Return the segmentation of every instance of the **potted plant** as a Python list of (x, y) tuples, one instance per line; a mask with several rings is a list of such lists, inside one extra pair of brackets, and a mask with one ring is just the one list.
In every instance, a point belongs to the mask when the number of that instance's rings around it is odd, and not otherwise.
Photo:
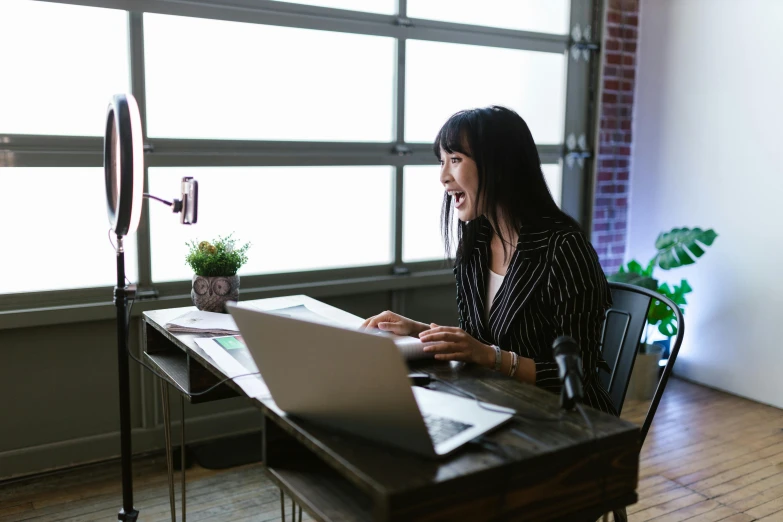
[[(713, 229), (703, 230), (699, 228), (675, 228), (659, 235), (655, 244), (657, 252), (645, 266), (634, 260), (621, 267), (617, 273), (608, 277), (609, 281), (626, 283), (646, 288), (657, 292), (666, 297), (679, 306), (682, 313), (687, 302), (685, 296), (693, 290), (686, 279), (682, 279), (679, 285), (660, 284), (654, 276), (656, 266), (667, 271), (675, 268), (692, 264), (705, 253), (704, 246), (711, 246), (718, 235)], [(646, 400), (651, 398), (657, 385), (659, 361), (668, 354), (671, 338), (677, 334), (677, 326), (674, 311), (660, 301), (653, 300), (648, 311), (646, 327), (641, 340), (627, 395), (629, 398)], [(663, 336), (662, 340), (650, 342), (652, 335), (656, 329)]]
[(190, 241), (187, 245), (189, 249), (185, 262), (190, 266), (194, 273), (192, 280), (191, 296), (194, 304), (200, 311), (224, 312), (225, 302), (238, 300), (240, 279), (237, 273), (241, 266), (247, 262), (246, 253), (250, 246), (249, 242), (238, 248), (230, 235), (225, 238), (218, 236), (218, 240), (198, 242)]

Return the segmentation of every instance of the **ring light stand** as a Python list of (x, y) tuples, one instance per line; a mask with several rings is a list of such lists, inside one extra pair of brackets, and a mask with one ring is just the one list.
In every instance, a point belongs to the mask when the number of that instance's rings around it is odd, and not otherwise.
[(140, 221), (142, 197), (149, 197), (172, 206), (174, 213), (181, 212), (181, 223), (192, 224), (197, 222), (197, 182), (192, 178), (182, 178), (182, 199), (170, 202), (143, 193), (144, 165), (141, 120), (137, 103), (131, 94), (119, 94), (114, 96), (109, 104), (106, 121), (104, 145), (104, 170), (108, 215), (112, 230), (116, 235), (116, 260), (117, 276), (113, 299), (117, 310), (117, 347), (120, 408), (120, 432), (123, 504), (118, 515), (119, 521), (136, 522), (139, 512), (133, 508), (130, 393), (128, 354), (128, 324), (127, 309), (128, 299), (135, 297), (135, 285), (126, 285), (125, 264), (123, 238), (136, 230)]

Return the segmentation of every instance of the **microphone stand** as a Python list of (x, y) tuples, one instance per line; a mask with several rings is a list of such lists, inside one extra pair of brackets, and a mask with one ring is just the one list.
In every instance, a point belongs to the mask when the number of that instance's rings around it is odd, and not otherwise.
[(567, 411), (571, 411), (575, 408), (576, 402), (574, 396), (567, 391), (568, 386), (566, 384), (567, 379), (570, 372), (564, 376), (563, 380), (563, 384), (561, 388), (560, 404), (561, 408)]

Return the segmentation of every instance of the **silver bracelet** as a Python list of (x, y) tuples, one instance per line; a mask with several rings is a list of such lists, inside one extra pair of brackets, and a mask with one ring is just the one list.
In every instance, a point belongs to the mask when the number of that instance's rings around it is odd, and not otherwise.
[(511, 368), (510, 368), (508, 376), (510, 377), (514, 377), (517, 371), (519, 362), (519, 356), (514, 352), (510, 352), (512, 356), (512, 361)]
[(491, 345), (491, 346), (495, 351), (495, 361), (494, 370), (496, 371), (500, 371), (502, 362), (502, 353), (500, 348), (496, 345)]

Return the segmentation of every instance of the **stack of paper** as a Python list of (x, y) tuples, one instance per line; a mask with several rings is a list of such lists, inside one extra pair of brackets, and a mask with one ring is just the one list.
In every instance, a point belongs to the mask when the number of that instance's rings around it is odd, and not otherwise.
[(239, 333), (238, 328), (231, 315), (211, 312), (199, 311), (193, 311), (180, 316), (166, 324), (166, 329), (173, 333), (209, 334), (222, 335), (231, 335)]
[[(263, 310), (269, 313), (291, 317), (291, 318), (326, 324), (346, 328), (355, 329), (364, 321), (357, 317), (355, 321), (339, 321), (332, 318), (326, 317), (311, 310), (304, 305), (297, 305), (285, 308), (270, 310)], [(377, 329), (364, 329), (364, 333), (379, 335), (391, 338), (403, 356), (407, 359), (433, 358), (433, 354), (424, 351), (424, 347), (438, 343), (424, 343), (419, 339), (415, 337), (397, 335)]]

